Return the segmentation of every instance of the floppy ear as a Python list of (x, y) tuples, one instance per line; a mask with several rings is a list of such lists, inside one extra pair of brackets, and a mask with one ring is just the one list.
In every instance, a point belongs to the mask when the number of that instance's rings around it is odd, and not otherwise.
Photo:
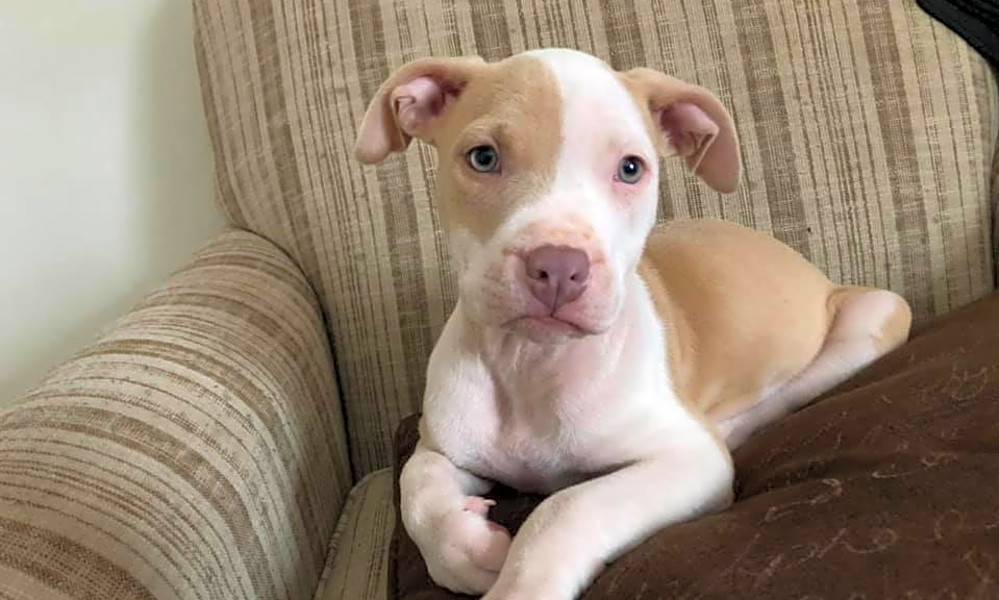
[(432, 143), (434, 132), (442, 117), (472, 78), (487, 64), (480, 57), (459, 57), (455, 58), (429, 58), (413, 61), (396, 70), (380, 87), (367, 110), (359, 130), (354, 154), (362, 163), (373, 164), (382, 161), (389, 153), (405, 151), (413, 137)]
[(731, 116), (719, 100), (708, 90), (648, 68), (637, 68), (621, 73), (625, 83), (639, 101), (649, 108), (653, 124), (662, 132), (666, 156), (678, 155), (683, 157), (689, 169), (716, 191), (730, 194), (737, 188), (740, 176), (741, 164), (737, 137)]

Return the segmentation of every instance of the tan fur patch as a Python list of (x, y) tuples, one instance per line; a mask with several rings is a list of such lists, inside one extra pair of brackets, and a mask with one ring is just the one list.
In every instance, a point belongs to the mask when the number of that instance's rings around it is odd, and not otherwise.
[(621, 73), (617, 74), (618, 79), (631, 96), (642, 117), (643, 122), (650, 139), (660, 157), (669, 158), (676, 154), (663, 134), (662, 130), (653, 118), (653, 114), (650, 109), (649, 92), (645, 83), (630, 76), (627, 72)]
[[(447, 228), (465, 228), (482, 241), (517, 208), (535, 199), (549, 189), (554, 178), (562, 137), (562, 101), (555, 76), (543, 62), (531, 56), (516, 56), (487, 66), (466, 87), (433, 139), (439, 155), (438, 182), (441, 215)], [(476, 173), (467, 164), (467, 154), (475, 145), (492, 144), (499, 150), (500, 173)]]
[(770, 237), (732, 223), (714, 220), (678, 221), (652, 231), (638, 271), (648, 287), (658, 314), (666, 327), (669, 364), (674, 387), (680, 399), (697, 412), (716, 420), (741, 411), (760, 399), (763, 392), (795, 375), (808, 365), (821, 348), (832, 319), (825, 302), (834, 287), (820, 271), (793, 250)]

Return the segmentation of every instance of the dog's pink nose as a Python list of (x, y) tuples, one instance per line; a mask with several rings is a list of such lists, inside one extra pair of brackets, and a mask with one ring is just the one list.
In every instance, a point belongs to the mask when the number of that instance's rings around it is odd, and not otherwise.
[(525, 258), (527, 282), (534, 296), (555, 312), (562, 306), (577, 299), (585, 289), (590, 267), (589, 259), (586, 253), (576, 248), (546, 245), (531, 251)]

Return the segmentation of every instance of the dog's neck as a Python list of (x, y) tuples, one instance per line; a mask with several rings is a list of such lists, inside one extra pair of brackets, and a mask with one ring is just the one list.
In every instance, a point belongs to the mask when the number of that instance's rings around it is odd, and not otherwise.
[(537, 343), (506, 329), (484, 326), (471, 320), (459, 307), (469, 349), (476, 354), (492, 375), (496, 384), (501, 411), (553, 412), (564, 416), (574, 410), (584, 410), (590, 399), (596, 402), (606, 401), (611, 389), (620, 389), (621, 385), (656, 375), (639, 371), (664, 364), (660, 361), (642, 360), (635, 353), (648, 351), (649, 347), (662, 347), (662, 332), (654, 316), (654, 308), (644, 283), (638, 273), (630, 272), (625, 281), (626, 291), (621, 309), (613, 324), (603, 333), (572, 339), (556, 344)]

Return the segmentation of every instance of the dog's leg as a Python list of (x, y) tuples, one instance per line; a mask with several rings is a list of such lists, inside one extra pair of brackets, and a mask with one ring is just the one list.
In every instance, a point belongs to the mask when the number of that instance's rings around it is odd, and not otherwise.
[(796, 376), (744, 412), (732, 416), (718, 423), (718, 428), (730, 450), (738, 447), (754, 432), (804, 406), (823, 393), (831, 389), (888, 352), (906, 341), (911, 321), (911, 312), (906, 302), (899, 296), (891, 292), (866, 288), (839, 288), (830, 299), (830, 304), (835, 311), (834, 319), (822, 348), (813, 361)]
[(498, 580), (483, 600), (572, 600), (585, 588), (607, 563), (665, 526), (721, 510), (731, 503), (733, 471), (728, 451), (702, 430), (664, 435), (677, 441), (671, 448), (653, 458), (559, 491), (542, 502), (529, 517), (516, 535)]
[(482, 594), (493, 584), (506, 556), (510, 543), (509, 532), (486, 517), (491, 503), (482, 497), (493, 484), (457, 467), (441, 454), (419, 444), (411, 458), (406, 462), (400, 476), (401, 514), (405, 529), (418, 547), (428, 567), (429, 574), (438, 585), (461, 593)]

